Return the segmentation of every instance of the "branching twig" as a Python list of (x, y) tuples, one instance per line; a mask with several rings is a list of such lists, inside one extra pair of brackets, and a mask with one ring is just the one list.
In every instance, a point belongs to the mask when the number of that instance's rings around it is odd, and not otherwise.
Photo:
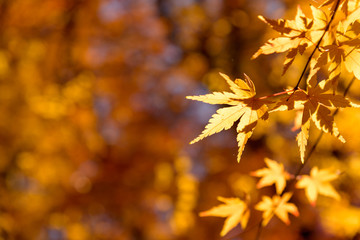
[[(340, 0), (337, 0), (333, 13), (330, 20), (324, 30), (324, 32), (309, 57), (297, 82), (296, 86), (293, 88), (293, 92), (289, 97), (288, 99), (293, 95), (295, 91), (299, 89), (299, 86), (304, 75), (310, 63), (312, 58), (315, 53), (319, 48), (322, 41), (325, 35), (329, 29), (333, 20), (334, 20), (337, 11), (340, 4)], [(304, 163), (300, 165), (295, 174), (295, 178), (291, 181), (295, 182), (296, 178), (300, 173), (303, 168), (308, 161), (318, 145), (323, 135), (322, 131), (320, 134), (313, 145), (311, 149), (306, 156), (304, 160)], [(259, 240), (263, 226), (262, 225), (262, 220), (259, 225), (259, 226), (255, 240)], [(348, 91), (354, 80), (354, 77), (344, 92), (344, 96), (346, 95)], [(333, 116), (338, 113), (338, 108), (333, 114)], [(285, 192), (286, 190), (285, 188), (281, 194), (282, 196)], [(294, 186), (294, 184), (289, 184), (289, 186)]]

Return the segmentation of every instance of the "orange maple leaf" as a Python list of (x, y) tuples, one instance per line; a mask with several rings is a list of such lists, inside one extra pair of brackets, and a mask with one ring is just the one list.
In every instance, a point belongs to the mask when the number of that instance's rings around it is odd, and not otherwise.
[(275, 215), (286, 224), (289, 225), (290, 223), (288, 215), (288, 213), (290, 213), (297, 217), (299, 214), (298, 210), (295, 204), (291, 203), (288, 203), (292, 195), (292, 193), (286, 193), (282, 195), (284, 196), (275, 195), (271, 198), (267, 196), (262, 196), (262, 201), (258, 203), (255, 207), (256, 210), (263, 211), (262, 219), (263, 217), (262, 226), (266, 226), (271, 219)]
[(306, 175), (302, 175), (296, 185), (297, 188), (304, 188), (306, 196), (312, 205), (316, 204), (318, 194), (326, 196), (331, 197), (337, 200), (341, 200), (339, 195), (329, 182), (337, 179), (339, 175), (330, 171), (332, 170), (326, 169), (319, 170), (318, 167), (313, 167), (310, 173), (310, 176)]
[(271, 186), (269, 185), (275, 184), (276, 188), (276, 192), (277, 194), (281, 194), (284, 189), (286, 185), (286, 180), (290, 179), (291, 175), (283, 169), (285, 168), (281, 162), (280, 164), (273, 160), (266, 158), (265, 157), (265, 162), (268, 167), (269, 168), (263, 168), (251, 173), (252, 176), (261, 177), (262, 177), (257, 184), (257, 188), (261, 188), (265, 186)]
[(199, 214), (202, 217), (209, 216), (226, 217), (224, 225), (220, 234), (221, 236), (225, 236), (229, 231), (235, 227), (240, 223), (241, 227), (245, 229), (249, 219), (250, 213), (246, 203), (238, 198), (230, 198), (218, 197), (218, 200), (224, 203), (210, 209)]

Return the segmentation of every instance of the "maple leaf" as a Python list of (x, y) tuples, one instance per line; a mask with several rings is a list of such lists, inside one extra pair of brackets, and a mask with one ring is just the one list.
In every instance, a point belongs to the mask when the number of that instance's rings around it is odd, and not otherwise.
[(343, 47), (344, 53), (343, 63), (348, 72), (352, 72), (357, 79), (360, 79), (360, 49), (357, 47), (353, 47), (344, 45)]
[[(353, 6), (345, 11), (348, 13), (349, 11), (352, 13), (344, 14), (347, 16), (330, 28), (330, 30), (325, 35), (320, 54), (316, 60), (315, 68), (319, 68), (324, 65), (329, 63), (328, 69), (329, 75), (329, 79), (332, 81), (334, 90), (336, 89), (338, 79), (343, 68), (354, 74), (356, 78), (360, 79), (360, 64), (359, 60), (360, 54), (360, 42), (359, 38), (360, 30), (360, 24), (356, 21), (360, 19), (360, 8), (354, 8), (358, 3), (353, 2), (349, 7)], [(353, 1), (344, 1), (342, 4), (348, 9), (348, 4)]]
[(348, 27), (356, 21), (360, 19), (360, 8), (355, 9), (353, 12), (352, 11), (349, 15), (348, 13), (347, 16), (342, 22), (344, 30), (345, 31), (347, 31)]
[(251, 173), (252, 176), (261, 177), (262, 177), (259, 181), (257, 185), (257, 188), (261, 188), (265, 186), (269, 186), (273, 184), (275, 184), (276, 188), (276, 192), (277, 194), (281, 194), (284, 189), (286, 185), (286, 180), (290, 179), (291, 175), (287, 172), (284, 170), (284, 166), (280, 162), (280, 164), (273, 160), (266, 158), (265, 157), (265, 162), (268, 167), (269, 168), (263, 168)]
[(263, 211), (262, 219), (263, 217), (262, 226), (266, 226), (273, 216), (275, 215), (286, 224), (289, 225), (290, 223), (288, 215), (288, 213), (290, 213), (297, 217), (299, 214), (298, 210), (295, 204), (291, 203), (288, 203), (288, 202), (292, 195), (292, 193), (286, 193), (281, 196), (277, 195), (275, 195), (271, 198), (267, 196), (262, 196), (262, 201), (258, 203), (255, 207), (256, 210)]
[(332, 87), (332, 82), (328, 80), (324, 80), (317, 84), (316, 75), (310, 75), (308, 83), (308, 89), (306, 92), (302, 90), (297, 90), (290, 95), (279, 100), (279, 101), (271, 111), (282, 111), (302, 108), (302, 121), (301, 130), (296, 139), (300, 148), (301, 160), (304, 164), (306, 146), (309, 135), (308, 133), (310, 125), (310, 118), (318, 129), (326, 133), (329, 133), (338, 138), (341, 142), (345, 142), (345, 139), (341, 136), (337, 127), (334, 121), (334, 116), (332, 113), (331, 109), (335, 108), (358, 107), (360, 106), (341, 95), (329, 93), (329, 91)]
[(327, 25), (328, 19), (327, 15), (321, 10), (313, 6), (310, 6), (312, 12), (313, 18), (307, 18), (299, 6), (294, 20), (283, 20), (285, 19), (274, 20), (259, 16), (260, 19), (271, 26), (271, 27), (282, 35), (280, 37), (269, 39), (252, 57), (253, 60), (262, 54), (266, 54), (279, 53), (289, 51), (286, 57), (284, 66), (283, 75), (285, 73), (294, 60), (298, 52), (301, 56), (306, 49), (317, 43), (320, 39)]
[(220, 234), (221, 236), (225, 236), (229, 231), (235, 227), (240, 223), (241, 227), (245, 229), (249, 219), (250, 213), (246, 203), (238, 198), (230, 198), (218, 197), (218, 200), (224, 203), (212, 208), (209, 210), (200, 213), (201, 217), (209, 216), (226, 217), (224, 225)]
[(338, 174), (332, 173), (329, 169), (325, 169), (319, 170), (318, 167), (313, 167), (310, 173), (310, 176), (306, 175), (302, 175), (296, 185), (297, 188), (305, 188), (305, 193), (307, 198), (313, 206), (316, 204), (318, 194), (326, 196), (331, 197), (337, 200), (341, 200), (339, 195), (329, 182), (334, 180), (338, 178)]
[(239, 148), (237, 160), (239, 162), (246, 143), (251, 136), (259, 118), (266, 120), (268, 116), (267, 110), (268, 108), (266, 104), (271, 103), (267, 100), (254, 98), (255, 94), (256, 94), (255, 87), (251, 79), (245, 74), (245, 80), (237, 79), (233, 82), (227, 75), (220, 73), (223, 78), (225, 79), (233, 93), (227, 92), (217, 92), (200, 96), (187, 96), (188, 99), (200, 101), (211, 104), (227, 104), (233, 106), (218, 109), (209, 121), (202, 133), (189, 144), (192, 144), (206, 137), (224, 130), (231, 128), (236, 121), (239, 120), (237, 131), (238, 134), (237, 139)]
[(353, 73), (356, 78), (360, 79), (360, 39), (355, 39), (341, 42), (339, 41), (333, 43), (333, 44), (322, 47), (323, 51), (320, 54), (316, 61), (314, 68), (318, 69), (323, 66), (329, 63), (328, 69), (329, 73), (329, 78), (336, 87), (337, 81), (342, 69), (346, 69), (349, 72)]

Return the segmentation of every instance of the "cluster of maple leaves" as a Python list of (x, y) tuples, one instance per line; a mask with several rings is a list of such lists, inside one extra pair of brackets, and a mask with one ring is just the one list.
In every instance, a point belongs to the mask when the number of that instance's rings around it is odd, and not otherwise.
[[(261, 177), (257, 185), (257, 189), (275, 184), (276, 192), (277, 194), (271, 198), (267, 196), (263, 196), (261, 201), (255, 205), (255, 209), (263, 212), (263, 216), (262, 225), (265, 227), (274, 215), (287, 224), (290, 224), (288, 213), (298, 216), (299, 214), (297, 207), (292, 203), (288, 202), (294, 193), (290, 192), (284, 192), (287, 180), (292, 180), (295, 176), (287, 172), (282, 164), (267, 158), (265, 160), (267, 167), (263, 168), (251, 173), (252, 176)], [(311, 170), (310, 175), (302, 175), (296, 177), (297, 183), (295, 184), (296, 188), (303, 189), (305, 190), (305, 195), (312, 205), (315, 206), (318, 195), (321, 195), (334, 198), (334, 199), (339, 200), (340, 196), (330, 183), (332, 181), (338, 178), (339, 174), (333, 172), (329, 169), (323, 169), (319, 170), (316, 166)], [(226, 217), (225, 223), (221, 232), (221, 236), (225, 235), (240, 222), (242, 228), (245, 228), (250, 216), (250, 211), (248, 207), (248, 203), (238, 198), (227, 198), (219, 197), (218, 200), (224, 203), (209, 210), (200, 213), (200, 216), (213, 216)]]
[[(296, 110), (300, 119), (295, 120), (300, 130), (296, 138), (299, 147), (301, 163), (305, 163), (310, 124), (311, 120), (319, 130), (325, 133), (329, 133), (341, 141), (345, 142), (334, 121), (335, 110), (348, 107), (360, 107), (341, 94), (337, 94), (337, 87), (341, 72), (345, 70), (353, 74), (355, 78), (360, 79), (360, 21), (360, 0), (327, 0), (321, 2), (320, 7), (310, 6), (312, 16), (306, 16), (299, 6), (294, 20), (274, 20), (261, 16), (259, 18), (280, 33), (279, 37), (268, 40), (253, 56), (253, 60), (262, 54), (282, 53), (287, 52), (284, 64), (283, 73), (284, 75), (298, 54), (303, 55), (309, 48), (313, 48), (296, 86), (292, 89), (266, 97), (255, 97), (256, 93), (254, 83), (246, 74), (244, 80), (238, 79), (232, 81), (227, 75), (220, 73), (229, 86), (232, 92), (217, 92), (200, 96), (190, 96), (186, 98), (212, 104), (223, 104), (231, 106), (219, 108), (209, 121), (204, 130), (191, 144), (218, 132), (231, 128), (235, 122), (239, 121), (237, 128), (238, 153), (237, 160), (239, 162), (246, 143), (251, 136), (259, 119), (267, 120), (271, 112)], [(326, 169), (320, 170), (316, 167), (312, 168), (309, 175), (294, 176), (285, 170), (283, 165), (269, 159), (265, 159), (266, 167), (250, 174), (261, 178), (257, 185), (258, 188), (275, 184), (277, 194), (272, 197), (263, 196), (262, 200), (255, 205), (255, 209), (263, 212), (262, 223), (264, 227), (270, 220), (275, 215), (289, 225), (288, 213), (299, 216), (298, 208), (292, 203), (288, 202), (292, 196), (292, 191), (285, 192), (288, 180), (297, 181), (295, 188), (305, 188), (305, 194), (311, 204), (315, 205), (318, 194), (339, 200), (340, 196), (329, 182), (337, 178), (338, 174)], [(207, 211), (200, 213), (201, 216), (217, 216), (227, 218), (221, 233), (222, 237), (238, 224), (245, 228), (249, 219), (250, 213), (249, 205), (245, 199), (218, 197), (222, 204)], [(309, 66), (309, 73), (306, 79), (306, 89), (301, 89), (299, 85)], [(272, 100), (272, 96), (285, 95), (277, 101)]]

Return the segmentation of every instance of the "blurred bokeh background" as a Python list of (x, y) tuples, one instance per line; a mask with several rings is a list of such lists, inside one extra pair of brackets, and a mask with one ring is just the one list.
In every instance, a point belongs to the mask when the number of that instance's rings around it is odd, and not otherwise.
[[(283, 55), (262, 56), (255, 60), (249, 60), (254, 52), (274, 33), (256, 17), (261, 14), (271, 18), (293, 18), (298, 3), (308, 8), (309, 1), (272, 0), (38, 0), (0, 0), (0, 240), (43, 239), (56, 240), (119, 239), (123, 240), (218, 239), (223, 222), (221, 218), (199, 218), (198, 213), (218, 204), (216, 196), (243, 198), (247, 193), (255, 204), (262, 194), (273, 195), (274, 189), (270, 187), (260, 191), (255, 188), (256, 180), (247, 173), (264, 166), (263, 159), (267, 157), (283, 162), (290, 173), (299, 166), (299, 153), (295, 140), (296, 132), (292, 132), (294, 113), (272, 114), (268, 123), (260, 123), (244, 151), (241, 163), (236, 162), (237, 147), (234, 129), (210, 137), (191, 146), (189, 142), (199, 134), (217, 107), (184, 99), (188, 95), (196, 95), (228, 89), (218, 73), (223, 72), (233, 77), (241, 77), (244, 72), (250, 76), (256, 85), (258, 95), (272, 94), (295, 84), (307, 57), (299, 57), (286, 75), (281, 78)], [(343, 200), (339, 204), (324, 198), (316, 208), (310, 207), (301, 190), (293, 199), (300, 209), (300, 219), (291, 218), (293, 224), (288, 227), (275, 218), (263, 232), (264, 239), (343, 239), (356, 237), (360, 228), (360, 161), (358, 149), (360, 142), (358, 135), (360, 115), (359, 110), (347, 110), (336, 117), (340, 130), (348, 141), (345, 145), (326, 135), (312, 159), (321, 167), (332, 167), (345, 172), (337, 185)], [(240, 234), (242, 229), (234, 229), (226, 239), (253, 239), (256, 233), (256, 226), (261, 217), (259, 212), (253, 211), (247, 232)], [(359, 84), (355, 83), (349, 95), (355, 99), (359, 94)], [(312, 130), (311, 140), (318, 136), (317, 130)]]

